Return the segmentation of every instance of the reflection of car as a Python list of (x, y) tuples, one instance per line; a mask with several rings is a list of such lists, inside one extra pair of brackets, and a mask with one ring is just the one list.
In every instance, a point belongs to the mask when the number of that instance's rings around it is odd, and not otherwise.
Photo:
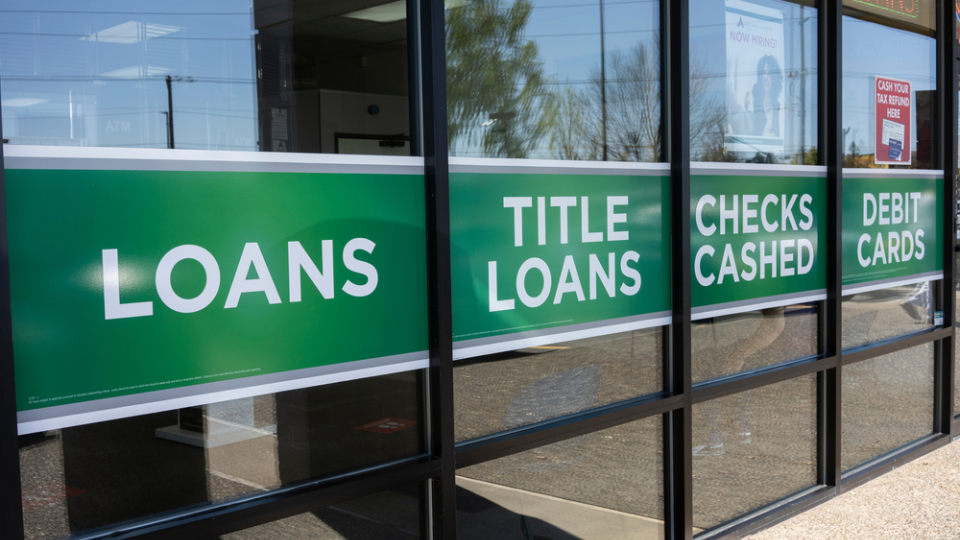
[[(861, 304), (898, 304), (914, 319), (918, 321), (929, 321), (932, 316), (932, 305), (929, 282), (916, 283), (918, 284), (907, 285), (866, 292), (844, 297), (843, 303), (849, 302)], [(960, 283), (957, 288), (960, 289)]]

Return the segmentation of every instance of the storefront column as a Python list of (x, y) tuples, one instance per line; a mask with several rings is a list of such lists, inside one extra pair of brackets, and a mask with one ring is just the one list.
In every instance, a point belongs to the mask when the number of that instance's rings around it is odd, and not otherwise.
[(664, 372), (664, 387), (674, 394), (683, 396), (683, 407), (664, 415), (665, 537), (671, 539), (691, 539), (693, 534), (692, 460), (692, 387), (691, 363), (690, 188), (689, 36), (689, 0), (675, 2), (664, 2), (661, 7), (663, 36), (662, 80), (666, 82), (662, 97), (665, 152), (671, 168), (672, 263), (673, 271), (671, 341), (666, 350), (669, 357)]
[(2, 113), (0, 113), (0, 538), (23, 538), (23, 517), (22, 510), (16, 411), (10, 294), (10, 282), (7, 238), (6, 199), (2, 136)]
[(432, 455), (441, 460), (441, 476), (431, 481), (431, 514), (432, 538), (446, 540), (456, 538), (456, 503), (453, 380), (451, 278), (448, 145), (447, 138), (445, 31), (444, 22), (445, 8), (442, 1), (419, 0), (419, 32), (423, 154), (425, 162), (428, 268), (428, 289), (430, 356), (428, 406), (430, 413), (429, 447)]

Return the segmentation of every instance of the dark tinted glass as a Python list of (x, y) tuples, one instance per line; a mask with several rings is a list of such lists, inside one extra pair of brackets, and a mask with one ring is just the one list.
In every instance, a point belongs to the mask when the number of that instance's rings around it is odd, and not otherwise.
[(2, 78), (3, 135), (13, 144), (364, 154), (411, 155), (405, 11), (403, 2), (318, 0), (307, 4), (284, 0), (214, 0), (200, 3), (177, 0), (160, 3), (144, 0), (126, 2), (54, 1), (27, 3), (0, 1), (0, 74)]
[(592, 433), (507, 457), (458, 470), (457, 487), (457, 537), (466, 540), (501, 538), (565, 540), (650, 540), (663, 538), (663, 513), (661, 417), (656, 416), (642, 420)]
[(816, 375), (810, 375), (738, 394), (698, 404), (693, 407), (693, 515), (695, 528), (709, 529), (816, 484), (817, 431), (816, 426)]
[(856, 347), (933, 327), (933, 294), (931, 290), (932, 282), (923, 282), (917, 284), (890, 288), (842, 297), (842, 339), (843, 349)]
[(692, 330), (692, 359), (693, 379), (694, 383), (720, 378), (770, 366), (796, 359), (816, 355), (818, 338), (817, 319), (818, 303), (810, 303), (753, 311), (694, 322)]
[(610, 403), (657, 392), (662, 388), (663, 331), (660, 327), (600, 337), (533, 347), (456, 362), (454, 372), (456, 440), (465, 440), (548, 420)]
[(423, 450), (423, 416), (420, 373), (409, 372), (251, 398), (70, 428), (20, 437), (21, 482), (27, 538), (60, 537), (193, 505), (233, 499), (314, 478), (414, 455)]
[(932, 432), (933, 424), (934, 374), (933, 344), (927, 344), (842, 367), (842, 469), (845, 471), (882, 455)]
[(388, 491), (337, 504), (317, 511), (308, 512), (222, 536), (221, 540), (254, 540), (267, 539), (300, 540), (381, 539), (411, 540), (428, 537), (421, 529), (424, 504), (422, 496), (423, 485), (412, 484), (402, 488)]

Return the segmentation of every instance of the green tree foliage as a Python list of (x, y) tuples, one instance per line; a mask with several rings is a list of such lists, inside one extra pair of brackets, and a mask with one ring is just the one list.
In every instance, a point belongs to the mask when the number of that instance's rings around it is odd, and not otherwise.
[(467, 0), (446, 11), (446, 27), (448, 134), (451, 153), (456, 154), (458, 143), (474, 150), (478, 145), (481, 156), (524, 158), (536, 150), (551, 129), (555, 114), (554, 98), (541, 61), (536, 43), (525, 38), (524, 34), (533, 6), (529, 0), (517, 0), (508, 6), (501, 0)]

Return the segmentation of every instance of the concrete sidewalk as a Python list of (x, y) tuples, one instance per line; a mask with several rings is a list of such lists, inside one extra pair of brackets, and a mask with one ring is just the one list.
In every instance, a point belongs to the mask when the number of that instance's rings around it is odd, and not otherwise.
[(747, 538), (751, 540), (814, 539), (955, 539), (960, 538), (960, 441), (949, 445), (785, 522)]

